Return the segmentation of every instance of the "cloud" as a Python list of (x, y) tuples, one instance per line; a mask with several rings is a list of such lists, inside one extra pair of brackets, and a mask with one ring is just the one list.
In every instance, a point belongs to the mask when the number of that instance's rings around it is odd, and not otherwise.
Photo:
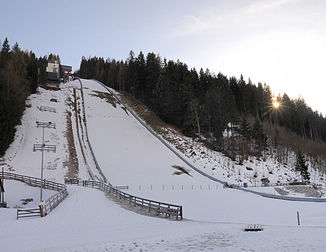
[(226, 26), (230, 27), (233, 25), (241, 25), (247, 22), (247, 20), (255, 14), (261, 14), (265, 12), (273, 11), (274, 9), (279, 8), (294, 2), (296, 2), (299, 0), (276, 0), (274, 1), (267, 0), (263, 1), (256, 1), (250, 4), (240, 6), (240, 7), (227, 8), (226, 6), (212, 6), (208, 9), (204, 10), (200, 10), (196, 15), (186, 15), (181, 18), (180, 22), (174, 30), (170, 34), (170, 38), (175, 38), (194, 35), (204, 32), (213, 30), (217, 30)]

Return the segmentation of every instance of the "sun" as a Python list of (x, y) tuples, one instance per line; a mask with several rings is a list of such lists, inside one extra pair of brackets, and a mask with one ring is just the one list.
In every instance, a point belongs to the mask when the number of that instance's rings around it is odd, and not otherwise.
[(277, 101), (273, 101), (273, 106), (275, 109), (279, 109), (280, 105), (281, 104)]

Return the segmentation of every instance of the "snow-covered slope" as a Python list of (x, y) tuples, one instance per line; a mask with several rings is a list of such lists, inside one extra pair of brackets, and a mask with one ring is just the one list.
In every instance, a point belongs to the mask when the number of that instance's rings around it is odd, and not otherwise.
[[(67, 167), (64, 164), (67, 158), (67, 142), (65, 137), (66, 127), (66, 119), (65, 115), (66, 111), (66, 98), (63, 90), (62, 92), (48, 91), (42, 89), (40, 93), (32, 95), (28, 98), (26, 110), (22, 118), (22, 125), (18, 125), (14, 143), (13, 141), (5, 155), (1, 164), (6, 170), (27, 175), (39, 177), (40, 175), (41, 159), (41, 152), (33, 152), (33, 144), (42, 144), (42, 129), (36, 127), (36, 121), (45, 122), (52, 122), (56, 123), (56, 129), (45, 129), (45, 144), (51, 144), (56, 145), (56, 153), (45, 153), (44, 157), (45, 171), (45, 175), (47, 179), (62, 182), (67, 171)], [(47, 107), (55, 110), (55, 112), (46, 111)], [(54, 99), (58, 102), (51, 102), (50, 99)]]
[[(111, 201), (104, 193), (94, 189), (69, 186), (69, 196), (46, 217), (16, 221), (16, 209), (0, 209), (0, 236), (0, 243), (5, 251), (161, 251), (195, 251), (202, 250), (229, 251), (252, 250), (262, 251), (323, 250), (326, 244), (324, 238), (326, 234), (325, 203), (289, 202), (269, 199), (240, 191), (225, 188), (190, 169), (131, 116), (125, 110), (121, 105), (115, 103), (104, 88), (94, 81), (82, 80), (84, 87), (85, 106), (89, 137), (98, 162), (109, 181), (114, 185), (129, 185), (128, 193), (149, 198), (183, 205), (185, 221), (175, 221), (147, 216), (132, 212)], [(98, 172), (92, 161), (85, 139), (83, 125), (77, 126), (82, 120), (76, 120), (72, 103), (74, 99), (73, 87), (76, 89), (77, 108), (80, 108), (79, 82), (75, 81), (63, 85), (60, 91), (41, 90), (41, 95), (34, 95), (30, 98), (31, 108), (27, 108), (23, 118), (22, 125), (18, 127), (16, 140), (5, 155), (3, 163), (6, 169), (25, 174), (38, 176), (40, 169), (40, 153), (32, 153), (32, 144), (41, 140), (41, 130), (34, 126), (34, 120), (55, 120), (58, 129), (46, 131), (46, 139), (51, 143), (57, 144), (57, 152), (52, 154), (45, 153), (46, 161), (45, 179), (52, 178), (59, 182), (70, 173), (63, 163), (69, 160), (69, 145), (66, 137), (67, 125), (67, 112), (71, 112), (71, 122), (78, 167), (77, 178), (91, 178), (89, 168), (94, 175)], [(244, 226), (251, 223), (259, 223), (264, 225), (264, 231), (259, 233), (243, 233)], [(37, 108), (39, 103), (45, 106), (53, 105), (49, 100), (55, 96), (58, 101), (55, 105), (58, 113), (40, 112)], [(297, 227), (297, 210), (300, 214), (301, 226)], [(185, 168), (189, 175), (176, 168), (173, 165)], [(50, 164), (57, 159), (57, 166), (52, 170)], [(78, 126), (81, 140), (76, 138)]]
[(100, 177), (97, 172), (95, 166), (92, 162), (92, 157), (89, 151), (87, 143), (84, 136), (84, 125), (81, 118), (82, 116), (80, 97), (73, 92), (80, 87), (79, 81), (73, 81), (66, 84), (61, 84), (61, 90), (55, 91), (40, 89), (40, 93), (31, 95), (28, 99), (26, 109), (22, 119), (22, 125), (17, 126), (17, 130), (15, 140), (11, 145), (0, 162), (0, 166), (9, 171), (13, 171), (21, 174), (39, 177), (41, 168), (41, 152), (33, 152), (33, 144), (42, 144), (42, 128), (37, 128), (36, 121), (43, 122), (52, 122), (56, 124), (56, 129), (45, 129), (44, 139), (46, 144), (56, 145), (56, 153), (45, 152), (44, 157), (44, 178), (62, 183), (65, 177), (78, 177), (84, 179), (88, 179), (95, 176)]
[[(297, 209), (310, 209), (311, 205), (304, 203), (280, 203), (283, 212), (282, 217), (278, 216), (276, 219), (268, 218), (275, 209), (275, 200), (267, 200), (255, 195), (245, 196), (243, 192), (236, 192), (232, 190), (226, 190), (220, 185), (211, 181), (192, 170), (181, 161), (160, 142), (155, 138), (120, 105), (108, 94), (107, 90), (93, 81), (83, 80), (87, 120), (89, 127), (89, 136), (93, 144), (94, 151), (100, 165), (110, 182), (116, 185), (128, 185), (131, 193), (141, 196), (184, 205), (184, 217), (205, 220), (236, 220), (240, 222), (250, 222), (261, 217), (261, 221), (269, 219), (270, 223), (286, 223)], [(191, 176), (186, 174), (174, 175), (175, 169), (172, 165), (184, 166), (189, 172)], [(253, 204), (256, 209), (251, 209)], [(201, 210), (197, 211), (199, 205)], [(104, 99), (99, 99), (99, 95)]]
[[(216, 185), (204, 177), (193, 171), (188, 167), (159, 141), (155, 138), (124, 109), (124, 107), (111, 97), (107, 90), (94, 81), (83, 80), (86, 109), (86, 114), (89, 132), (89, 137), (92, 143), (96, 157), (104, 173), (112, 185), (129, 185), (132, 192), (137, 192), (143, 188), (160, 188), (173, 186), (178, 187), (182, 185), (185, 187), (211, 184), (211, 186)], [(171, 167), (176, 165), (186, 168), (189, 174), (184, 173), (176, 168)], [(110, 98), (114, 105), (106, 101), (105, 96)], [(104, 98), (100, 99), (101, 93)], [(181, 175), (176, 175), (179, 171)]]

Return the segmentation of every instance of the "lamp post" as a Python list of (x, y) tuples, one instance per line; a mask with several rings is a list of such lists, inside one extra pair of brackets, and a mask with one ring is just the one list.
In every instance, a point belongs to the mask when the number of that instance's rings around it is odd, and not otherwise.
[(42, 129), (42, 144), (34, 144), (33, 149), (33, 151), (41, 151), (42, 154), (41, 159), (41, 183), (40, 198), (40, 202), (42, 202), (42, 198), (43, 182), (43, 165), (44, 155), (44, 151), (50, 151), (55, 152), (56, 150), (56, 146), (54, 145), (45, 145), (44, 140), (44, 129), (46, 128), (50, 128), (55, 129), (56, 127), (55, 123), (51, 122), (42, 122), (36, 121), (37, 127), (37, 128), (41, 127)]

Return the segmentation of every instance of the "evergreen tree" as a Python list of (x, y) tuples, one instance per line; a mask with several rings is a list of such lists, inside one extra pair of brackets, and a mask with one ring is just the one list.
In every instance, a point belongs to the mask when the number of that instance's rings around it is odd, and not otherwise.
[(300, 151), (298, 151), (296, 157), (296, 164), (295, 168), (301, 175), (303, 180), (307, 182), (311, 181), (310, 180), (310, 173), (308, 171), (308, 166), (306, 165), (306, 161), (302, 152)]
[(246, 117), (244, 116), (241, 121), (240, 128), (240, 133), (245, 137), (249, 139), (251, 135), (251, 129), (249, 123), (247, 121)]
[(234, 123), (239, 118), (257, 118), (252, 133), (248, 126), (242, 125), (242, 133), (248, 140), (252, 137), (261, 148), (266, 145), (266, 137), (261, 127), (262, 122), (273, 125), (273, 130), (267, 131), (272, 142), (276, 146), (279, 141), (279, 126), (282, 126), (305, 138), (315, 141), (326, 141), (326, 118), (309, 107), (302, 98), (293, 100), (286, 95), (277, 98), (282, 105), (277, 113), (272, 106), (272, 93), (268, 85), (259, 83), (257, 87), (250, 79), (246, 82), (241, 74), (239, 79), (232, 77), (228, 79), (220, 73), (216, 76), (208, 70), (200, 69), (199, 73), (194, 69), (189, 70), (185, 64), (178, 61), (161, 62), (160, 57), (151, 52), (147, 55), (146, 59), (141, 51), (136, 59), (132, 51), (126, 61), (118, 61), (108, 59), (105, 63), (102, 58), (95, 57), (86, 59), (82, 58), (80, 74), (84, 78), (97, 78), (104, 80), (105, 84), (115, 89), (120, 89), (126, 91), (144, 103), (164, 120), (180, 128), (188, 135), (198, 134), (220, 138), (228, 123)]
[(258, 143), (258, 148), (260, 149), (266, 145), (266, 136), (265, 136), (261, 122), (258, 118), (256, 118), (252, 129), (251, 131), (251, 135)]
[(9, 42), (7, 38), (5, 38), (4, 43), (3, 41), (1, 53), (4, 54), (9, 54), (10, 48)]
[(15, 126), (20, 123), (20, 118), (22, 115), (25, 108), (25, 100), (31, 92), (35, 92), (37, 81), (37, 66), (41, 66), (41, 76), (45, 76), (45, 67), (48, 61), (43, 61), (43, 58), (37, 59), (33, 52), (23, 52), (19, 47), (17, 42), (11, 51), (8, 39), (5, 39), (0, 54), (0, 156), (2, 156), (14, 138), (15, 132)]
[(160, 62), (160, 58), (153, 53), (148, 53), (146, 60), (146, 65), (145, 70), (146, 68), (146, 81), (144, 93), (145, 97), (144, 97), (147, 102), (149, 107), (154, 111), (156, 111), (158, 106), (157, 99), (159, 96), (157, 86), (161, 70)]
[(136, 60), (135, 59), (137, 75), (135, 92), (135, 96), (141, 100), (144, 101), (146, 81), (146, 68), (145, 70), (146, 64), (144, 55), (141, 50), (140, 52)]

